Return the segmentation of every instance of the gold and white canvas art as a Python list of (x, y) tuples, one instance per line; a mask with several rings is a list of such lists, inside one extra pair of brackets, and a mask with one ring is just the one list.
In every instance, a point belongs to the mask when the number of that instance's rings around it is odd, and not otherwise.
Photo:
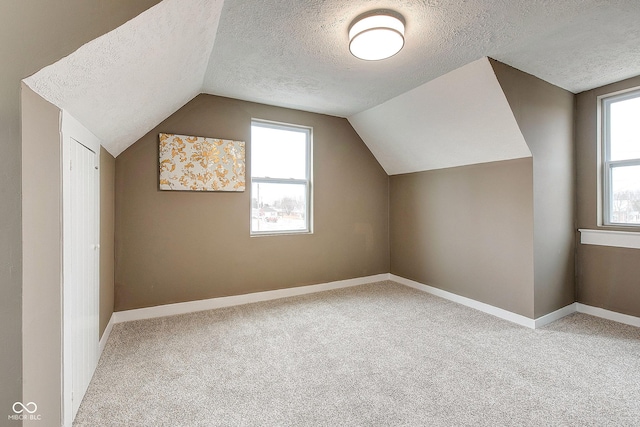
[(245, 190), (245, 143), (241, 141), (236, 141), (212, 138), (159, 133), (160, 190), (209, 191), (226, 191), (241, 192)]

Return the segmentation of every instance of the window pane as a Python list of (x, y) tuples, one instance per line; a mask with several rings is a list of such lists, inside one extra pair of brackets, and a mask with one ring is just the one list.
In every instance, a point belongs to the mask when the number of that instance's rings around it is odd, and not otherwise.
[(640, 95), (634, 98), (619, 101), (611, 103), (610, 108), (610, 144), (611, 156), (610, 160), (624, 160), (640, 158)]
[(640, 166), (621, 166), (612, 168), (612, 180), (611, 223), (634, 224), (640, 224)]
[(251, 139), (251, 165), (252, 177), (258, 177), (306, 179), (307, 175), (306, 169), (307, 165), (306, 158), (307, 137), (308, 133), (302, 130), (288, 129), (283, 129), (253, 125)]
[(307, 231), (306, 213), (307, 215), (306, 184), (257, 183), (252, 183), (252, 220), (251, 224), (252, 232), (277, 231)]

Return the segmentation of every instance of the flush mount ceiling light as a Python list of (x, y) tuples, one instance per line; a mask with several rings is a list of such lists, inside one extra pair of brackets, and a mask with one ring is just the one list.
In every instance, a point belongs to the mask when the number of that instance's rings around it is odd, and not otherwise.
[(381, 10), (371, 12), (361, 15), (353, 21), (349, 30), (349, 49), (354, 56), (361, 59), (370, 61), (386, 59), (394, 55), (400, 51), (404, 45), (404, 20), (402, 16), (394, 12), (385, 10)]

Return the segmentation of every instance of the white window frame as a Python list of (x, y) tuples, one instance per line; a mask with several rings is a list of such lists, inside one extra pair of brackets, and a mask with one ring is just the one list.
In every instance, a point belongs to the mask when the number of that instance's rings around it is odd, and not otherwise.
[(306, 228), (298, 230), (277, 230), (253, 231), (252, 224), (253, 219), (251, 214), (249, 227), (251, 236), (267, 236), (278, 235), (309, 234), (313, 233), (313, 213), (312, 166), (313, 128), (299, 125), (270, 121), (255, 118), (251, 120), (251, 127), (256, 126), (275, 129), (302, 132), (306, 134), (306, 156), (305, 160), (306, 164), (306, 176), (304, 179), (285, 178), (260, 177), (254, 177), (251, 165), (250, 167), (251, 175), (251, 199), (250, 208), (253, 213), (253, 183), (292, 184), (305, 185), (305, 190), (306, 202), (305, 206), (306, 210), (305, 214)]
[(633, 227), (640, 228), (640, 223), (616, 223), (611, 221), (611, 215), (613, 208), (612, 185), (612, 176), (613, 170), (617, 167), (640, 166), (640, 158), (634, 159), (611, 161), (611, 143), (610, 108), (613, 103), (629, 99), (640, 97), (640, 88), (632, 88), (624, 91), (606, 95), (599, 97), (601, 104), (601, 111), (602, 131), (601, 135), (602, 157), (602, 184), (601, 189), (603, 202), (602, 211), (603, 225), (607, 226), (626, 227)]

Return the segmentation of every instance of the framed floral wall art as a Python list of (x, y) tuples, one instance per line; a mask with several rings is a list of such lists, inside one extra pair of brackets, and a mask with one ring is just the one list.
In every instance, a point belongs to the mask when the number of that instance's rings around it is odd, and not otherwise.
[(159, 184), (161, 190), (204, 191), (220, 191), (243, 192), (245, 188), (245, 143), (241, 141), (236, 141), (213, 138), (159, 133)]

